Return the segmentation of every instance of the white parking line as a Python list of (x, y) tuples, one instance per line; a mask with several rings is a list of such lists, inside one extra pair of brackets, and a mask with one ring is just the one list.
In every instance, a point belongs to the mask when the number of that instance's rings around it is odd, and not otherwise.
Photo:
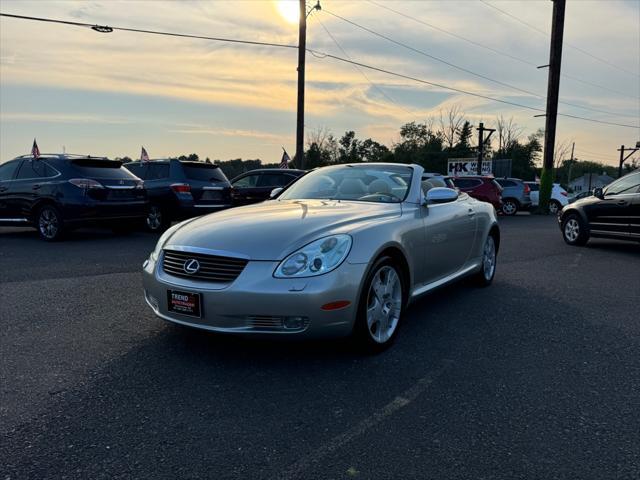
[(432, 383), (445, 372), (453, 362), (447, 359), (440, 367), (421, 378), (412, 386), (397, 396), (392, 401), (363, 420), (358, 424), (345, 432), (334, 437), (316, 450), (298, 460), (274, 478), (281, 480), (289, 480), (303, 478), (304, 472), (314, 465), (319, 463), (322, 459), (379, 424), (398, 411), (410, 404), (418, 397), (427, 390)]

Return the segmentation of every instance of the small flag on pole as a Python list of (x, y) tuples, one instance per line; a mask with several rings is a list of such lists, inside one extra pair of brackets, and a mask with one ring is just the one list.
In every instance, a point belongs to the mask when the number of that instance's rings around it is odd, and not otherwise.
[(34, 159), (38, 159), (40, 156), (40, 151), (35, 138), (34, 139), (34, 140), (32, 148), (31, 153)]
[(142, 145), (140, 161), (141, 160), (143, 162), (147, 162), (149, 161), (149, 157), (147, 152), (143, 146)]
[(288, 154), (284, 148), (283, 146), (283, 153), (279, 167), (279, 168), (284, 169), (288, 169), (289, 167), (289, 163), (291, 160)]

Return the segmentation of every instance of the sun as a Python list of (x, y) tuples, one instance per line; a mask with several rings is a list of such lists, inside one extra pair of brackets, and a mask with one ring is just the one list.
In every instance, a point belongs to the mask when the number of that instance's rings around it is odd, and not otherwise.
[(295, 0), (277, 0), (277, 9), (280, 15), (288, 22), (296, 25), (299, 21), (299, 2)]

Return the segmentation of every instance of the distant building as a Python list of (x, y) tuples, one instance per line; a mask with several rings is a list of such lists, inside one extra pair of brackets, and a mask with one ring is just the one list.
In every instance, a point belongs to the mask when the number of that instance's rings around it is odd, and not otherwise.
[(603, 173), (602, 175), (597, 174), (593, 174), (586, 174), (580, 177), (574, 179), (570, 182), (569, 186), (572, 191), (578, 193), (587, 191), (592, 190), (595, 188), (603, 188), (615, 179)]

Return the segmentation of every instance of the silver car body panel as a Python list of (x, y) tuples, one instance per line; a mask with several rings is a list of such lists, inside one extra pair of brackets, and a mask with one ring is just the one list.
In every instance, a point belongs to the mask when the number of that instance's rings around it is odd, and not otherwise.
[[(347, 335), (352, 330), (364, 281), (370, 268), (378, 257), (390, 249), (403, 255), (409, 270), (409, 300), (480, 270), (484, 242), (491, 229), (498, 226), (496, 212), (490, 204), (478, 201), (462, 192), (454, 202), (426, 205), (421, 186), (422, 167), (410, 165), (414, 172), (407, 196), (402, 203), (378, 203), (358, 201), (318, 200), (274, 200), (211, 214), (184, 222), (168, 235), (162, 248), (245, 259), (249, 263), (232, 283), (206, 282), (168, 275), (162, 268), (162, 252), (155, 261), (152, 255), (145, 263), (143, 277), (146, 301), (158, 316), (166, 320), (208, 330), (231, 333), (274, 334), (317, 337)], [(329, 273), (309, 278), (274, 278), (273, 274), (281, 260), (305, 245), (322, 237), (338, 233), (351, 235), (353, 242), (349, 255), (341, 265)], [(194, 318), (168, 311), (167, 290), (201, 293), (202, 318)], [(277, 322), (290, 317), (305, 318), (304, 327), (287, 329)], [(322, 310), (322, 305), (337, 301), (349, 301), (349, 306), (336, 310)]]

